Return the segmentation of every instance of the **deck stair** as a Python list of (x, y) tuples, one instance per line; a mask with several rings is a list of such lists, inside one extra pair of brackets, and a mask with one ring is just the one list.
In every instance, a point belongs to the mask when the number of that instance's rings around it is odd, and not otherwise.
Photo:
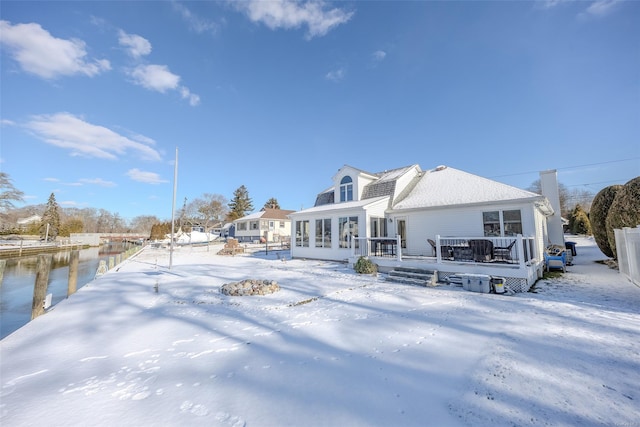
[(437, 271), (403, 267), (396, 267), (388, 273), (386, 280), (398, 283), (410, 284), (420, 286), (434, 286), (437, 281)]

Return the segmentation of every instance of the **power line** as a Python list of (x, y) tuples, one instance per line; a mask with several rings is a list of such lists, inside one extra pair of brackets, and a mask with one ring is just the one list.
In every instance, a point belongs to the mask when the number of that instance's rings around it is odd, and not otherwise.
[[(631, 158), (623, 159), (603, 162), (588, 164), (573, 166), (571, 166), (556, 168), (556, 170), (561, 170), (576, 169), (585, 167), (596, 166), (607, 164), (623, 162), (634, 160), (640, 160), (640, 157), (633, 157)], [(530, 171), (526, 172), (523, 172), (511, 174), (508, 174), (493, 176), (490, 178), (497, 178), (515, 176), (532, 174), (534, 173), (538, 173), (541, 171)]]
[(579, 184), (567, 185), (567, 187), (587, 186), (594, 185), (604, 184), (613, 183), (618, 183), (624, 181), (624, 179), (617, 179), (615, 180), (605, 181), (590, 183)]

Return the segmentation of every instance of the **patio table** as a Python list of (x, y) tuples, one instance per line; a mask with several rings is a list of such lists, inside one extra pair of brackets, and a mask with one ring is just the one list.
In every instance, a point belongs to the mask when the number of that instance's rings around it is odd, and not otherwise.
[(473, 256), (472, 249), (467, 245), (450, 245), (452, 252), (454, 260), (459, 261), (473, 261)]
[(395, 255), (395, 248), (397, 243), (396, 239), (378, 239), (374, 241), (374, 251), (375, 255)]

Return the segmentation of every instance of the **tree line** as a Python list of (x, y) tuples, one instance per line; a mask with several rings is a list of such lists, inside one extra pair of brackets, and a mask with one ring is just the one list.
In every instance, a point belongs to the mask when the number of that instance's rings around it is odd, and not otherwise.
[[(171, 221), (163, 220), (153, 215), (141, 215), (128, 220), (106, 209), (86, 208), (64, 208), (59, 206), (53, 192), (46, 203), (16, 208), (15, 204), (24, 201), (24, 193), (16, 188), (8, 174), (0, 171), (0, 234), (6, 235), (11, 234), (36, 235), (53, 240), (58, 237), (69, 237), (71, 233), (135, 233), (148, 236), (153, 239), (162, 239), (171, 232)], [(200, 226), (206, 229), (243, 217), (254, 210), (253, 203), (246, 186), (242, 185), (234, 191), (230, 202), (220, 194), (206, 193), (199, 197), (189, 201), (185, 198), (182, 206), (175, 214), (175, 224), (177, 228), (189, 229), (193, 226)], [(18, 220), (36, 215), (41, 216), (41, 221), (26, 224), (22, 227), (17, 226)], [(277, 199), (272, 197), (264, 204), (263, 208), (281, 209)]]

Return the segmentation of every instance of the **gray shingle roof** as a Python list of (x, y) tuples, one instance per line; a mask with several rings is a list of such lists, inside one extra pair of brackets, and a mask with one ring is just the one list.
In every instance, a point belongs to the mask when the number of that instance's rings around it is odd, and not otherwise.
[[(377, 179), (363, 187), (362, 200), (386, 196), (391, 196), (390, 200), (394, 201), (397, 180), (413, 168), (416, 167), (420, 170), (418, 165), (411, 165), (395, 169), (374, 173), (369, 172), (349, 166), (351, 168), (371, 177), (377, 177)], [(334, 188), (332, 187), (317, 195), (314, 206), (320, 206), (335, 203)]]

